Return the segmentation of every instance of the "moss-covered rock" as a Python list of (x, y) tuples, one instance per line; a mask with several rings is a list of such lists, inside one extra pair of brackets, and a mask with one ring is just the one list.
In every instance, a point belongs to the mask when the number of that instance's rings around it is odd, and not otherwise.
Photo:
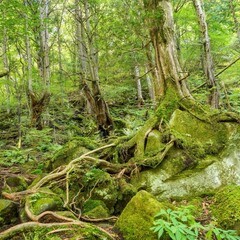
[(125, 181), (126, 180), (122, 178), (120, 179), (119, 180), (119, 186), (120, 190), (119, 193), (118, 200), (114, 208), (115, 212), (115, 214), (119, 214), (125, 208), (127, 204), (131, 199), (131, 198), (137, 194), (137, 188), (135, 187), (131, 184)]
[[(219, 131), (213, 127), (212, 131), (210, 128), (211, 124), (207, 122), (205, 127), (199, 126), (200, 131), (205, 132), (203, 137), (200, 132), (198, 139), (197, 129), (188, 131), (187, 124), (178, 120), (180, 125), (185, 125), (182, 130), (175, 131), (176, 144), (172, 147), (160, 165), (155, 169), (147, 169), (141, 172), (132, 178), (131, 183), (138, 189), (143, 189), (148, 191), (158, 198), (158, 200), (168, 199), (170, 198), (177, 199), (213, 194), (219, 187), (231, 184), (239, 184), (240, 180), (240, 129), (239, 124), (233, 123), (224, 123), (220, 124)], [(185, 130), (193, 137), (194, 141), (189, 137), (188, 145), (183, 145), (184, 139), (181, 145), (178, 139), (182, 139)], [(215, 143), (211, 145), (216, 149), (219, 148), (218, 155), (212, 150), (207, 151), (207, 142), (210, 138)], [(197, 152), (202, 152), (203, 154), (201, 158), (195, 152), (190, 150), (194, 148), (195, 140), (200, 141), (199, 143), (203, 148), (196, 145)], [(170, 125), (175, 129), (180, 128), (175, 121), (174, 125)], [(192, 120), (194, 121), (198, 121), (205, 125), (205, 123), (200, 120)], [(208, 140), (206, 137), (208, 133), (206, 132), (209, 131)], [(191, 115), (188, 113), (184, 113), (183, 115)], [(204, 149), (203, 152), (198, 150), (202, 149)], [(188, 127), (191, 128), (191, 123)], [(225, 141), (223, 144), (223, 138)]]
[(98, 206), (91, 210), (85, 213), (84, 215), (90, 218), (106, 218), (110, 216), (108, 209), (105, 208), (101, 205)]
[(83, 206), (82, 210), (84, 215), (91, 218), (105, 218), (110, 216), (109, 211), (104, 202), (99, 200), (88, 199), (83, 205)]
[(214, 197), (215, 201), (211, 208), (213, 216), (216, 218), (217, 223), (223, 228), (228, 229), (232, 229), (237, 230), (238, 234), (240, 234), (240, 200), (239, 202), (240, 196), (240, 186), (232, 185), (231, 186), (227, 186), (222, 188), (218, 191)]
[(85, 175), (82, 182), (85, 186), (84, 191), (87, 198), (91, 193), (91, 198), (95, 200), (99, 200), (105, 203), (106, 207), (109, 209), (110, 213), (114, 213), (114, 207), (117, 201), (118, 195), (118, 184), (116, 180), (117, 179), (112, 178), (111, 175), (104, 171), (99, 169), (93, 168), (88, 171)]
[(8, 224), (16, 222), (17, 218), (17, 207), (16, 203), (13, 202), (9, 200), (4, 199), (0, 199), (0, 227), (6, 224)]
[(62, 165), (66, 165), (67, 164), (72, 160), (87, 152), (96, 148), (96, 143), (91, 139), (87, 137), (77, 137), (67, 143), (58, 151), (55, 154), (49, 163), (48, 169), (54, 169)]
[(214, 123), (216, 122), (211, 123), (201, 120), (195, 117), (186, 111), (176, 110), (173, 114), (170, 120), (169, 125), (171, 134), (175, 137), (178, 144), (183, 148), (189, 151), (193, 155), (199, 157), (203, 157), (209, 154), (216, 154), (220, 152), (224, 147), (227, 141), (228, 133), (226, 126), (224, 124)]
[(19, 176), (11, 176), (6, 179), (7, 188), (6, 186), (4, 189), (4, 191), (9, 192), (15, 192), (22, 191), (27, 189), (28, 185), (25, 179), (23, 178), (25, 177)]
[(62, 210), (63, 208), (63, 202), (61, 198), (50, 190), (46, 188), (40, 188), (38, 192), (28, 196), (26, 199), (26, 200), (28, 203), (33, 214), (38, 215), (45, 211), (51, 211)]
[(122, 233), (125, 240), (135, 240), (139, 239), (156, 240), (158, 236), (149, 229), (153, 226), (154, 216), (162, 209), (169, 208), (171, 204), (166, 204), (158, 202), (152, 195), (147, 192), (142, 190), (135, 195), (127, 205), (123, 211), (115, 225), (120, 231)]
[(153, 156), (160, 152), (165, 146), (166, 145), (162, 143), (162, 135), (158, 130), (154, 129), (148, 134), (146, 146), (145, 150), (145, 154), (149, 156)]

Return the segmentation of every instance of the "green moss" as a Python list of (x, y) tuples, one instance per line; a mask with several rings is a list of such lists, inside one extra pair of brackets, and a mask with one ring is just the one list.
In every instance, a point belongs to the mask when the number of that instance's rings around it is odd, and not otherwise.
[(94, 225), (88, 224), (84, 224), (84, 226), (82, 227), (71, 225), (69, 229), (69, 226), (47, 227), (46, 226), (42, 227), (33, 227), (29, 230), (25, 230), (24, 233), (20, 234), (20, 233), (13, 232), (9, 239), (21, 239), (30, 240), (34, 239), (39, 240), (37, 239), (52, 240), (67, 240), (65, 239), (72, 240), (82, 239), (89, 240), (108, 240), (112, 239), (98, 228), (97, 229)]
[(8, 188), (5, 188), (4, 191), (9, 192), (9, 191), (12, 192), (16, 192), (26, 190), (26, 189), (28, 186), (28, 185), (25, 180), (24, 177), (18, 176), (11, 176), (7, 178), (6, 182), (8, 186)]
[(168, 122), (170, 119), (173, 113), (179, 106), (179, 95), (174, 87), (170, 86), (168, 87), (167, 88), (166, 93), (162, 101), (160, 101), (160, 104), (156, 111), (156, 115), (160, 118), (158, 119), (162, 119), (166, 122)]
[(171, 133), (176, 139), (177, 144), (188, 151), (192, 155), (201, 158), (209, 154), (216, 154), (220, 152), (224, 147), (227, 140), (227, 135), (228, 135), (226, 126), (223, 124), (214, 123), (212, 124), (198, 119), (186, 111), (176, 110), (172, 116), (169, 124)]
[(100, 200), (105, 203), (105, 204), (111, 213), (114, 211), (114, 207), (116, 203), (118, 196), (118, 187), (117, 180), (111, 177), (111, 175), (99, 169), (94, 168), (90, 170), (89, 170), (85, 175), (82, 182), (83, 183), (85, 187), (83, 190), (85, 193), (87, 199), (91, 193), (91, 198), (95, 200)]
[(137, 191), (137, 189), (131, 184), (126, 182), (125, 179), (121, 178), (120, 180), (119, 178), (119, 185), (120, 189), (117, 203), (114, 208), (115, 212), (115, 215), (117, 212), (117, 214), (121, 212), (125, 208), (127, 204), (131, 199), (132, 197), (136, 195)]
[(17, 213), (17, 205), (13, 202), (9, 200), (1, 199), (0, 200), (0, 219), (1, 217), (0, 226), (1, 226), (5, 224), (13, 223), (16, 219)]
[(100, 206), (97, 206), (93, 209), (85, 213), (84, 215), (91, 218), (106, 218), (110, 216), (108, 209), (102, 206), (103, 205), (98, 205)]
[(84, 214), (87, 212), (88, 212), (99, 206), (101, 206), (106, 209), (107, 209), (107, 208), (104, 202), (100, 200), (96, 200), (90, 199), (86, 201), (83, 205), (83, 206), (82, 210)]
[(36, 215), (37, 215), (45, 211), (52, 210), (62, 210), (63, 206), (63, 202), (61, 198), (50, 190), (46, 188), (41, 188), (38, 193), (33, 194), (27, 197), (26, 200), (30, 204), (30, 208), (32, 212)]
[(148, 134), (146, 147), (145, 150), (145, 155), (152, 156), (157, 155), (155, 154), (159, 153), (163, 148), (164, 150), (165, 144), (162, 143), (162, 135), (158, 130), (154, 129)]
[(120, 231), (122, 233), (125, 240), (134, 240), (139, 239), (156, 240), (158, 236), (149, 229), (153, 226), (154, 217), (158, 211), (164, 208), (170, 208), (168, 204), (161, 203), (156, 200), (152, 195), (147, 192), (142, 190), (135, 195), (127, 205), (123, 211), (115, 225)]
[(59, 167), (59, 166), (68, 164), (69, 162), (75, 158), (80, 156), (80, 155), (96, 148), (97, 145), (96, 144), (93, 140), (87, 137), (77, 137), (65, 144), (60, 150), (56, 152), (52, 159), (51, 158), (50, 164), (48, 167), (49, 169), (53, 169)]
[(222, 188), (214, 195), (215, 201), (211, 208), (213, 216), (214, 216), (221, 227), (227, 229), (233, 229), (237, 230), (238, 234), (240, 234), (240, 200), (239, 202), (240, 196), (240, 186), (237, 186), (233, 185), (231, 186), (227, 186)]

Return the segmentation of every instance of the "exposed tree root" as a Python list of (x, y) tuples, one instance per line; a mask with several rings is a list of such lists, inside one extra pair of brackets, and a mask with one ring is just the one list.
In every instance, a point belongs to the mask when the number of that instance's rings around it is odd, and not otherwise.
[(169, 151), (174, 145), (174, 141), (175, 141), (174, 139), (172, 140), (166, 144), (165, 148), (164, 150), (153, 157), (152, 157), (145, 159), (141, 165), (146, 166), (153, 168), (156, 168), (163, 160)]
[(135, 151), (134, 153), (135, 159), (140, 158), (142, 158), (144, 155), (145, 145), (146, 139), (148, 135), (151, 131), (157, 124), (159, 122), (159, 118), (157, 116), (153, 116), (153, 117), (149, 119), (143, 127), (135, 134), (133, 138), (132, 138), (128, 141), (122, 145), (122, 148), (127, 150), (135, 146)]
[[(28, 231), (33, 230), (38, 227), (39, 228), (44, 228), (61, 227), (65, 226), (67, 227), (74, 226), (78, 226), (82, 228), (86, 226), (87, 223), (75, 220), (71, 220), (70, 222), (60, 222), (48, 223), (30, 222), (19, 224), (8, 229), (0, 233), (0, 240), (2, 240), (13, 239), (11, 238), (15, 236), (14, 235)], [(114, 236), (113, 236), (105, 230), (99, 227), (95, 226), (97, 228), (102, 232), (104, 232), (109, 238), (114, 240), (115, 239)]]
[[(145, 141), (150, 131), (155, 127), (158, 122), (158, 117), (153, 117), (144, 128), (139, 131), (137, 135), (126, 143), (123, 147), (130, 148), (134, 146), (142, 148), (137, 154), (139, 161), (135, 162), (131, 161), (121, 164), (115, 164), (102, 159), (97, 158), (90, 155), (108, 148), (116, 146), (114, 143), (101, 147), (80, 156), (72, 161), (64, 167), (59, 167), (44, 177), (29, 189), (21, 192), (11, 193), (2, 193), (3, 196), (14, 201), (18, 201), (33, 193), (42, 192), (40, 188), (49, 184), (53, 181), (57, 181), (64, 178), (66, 181), (66, 200), (65, 204), (69, 206), (69, 175), (77, 168), (87, 162), (94, 166), (105, 170), (111, 173), (116, 173), (117, 177), (126, 174), (130, 174), (136, 170), (136, 168), (143, 166), (154, 167), (160, 164), (160, 163), (174, 144), (174, 139), (167, 143), (165, 149), (154, 157), (144, 159)], [(56, 227), (64, 226), (69, 227), (72, 225), (76, 225), (82, 227), (86, 226), (87, 222), (113, 221), (117, 218), (113, 216), (108, 218), (94, 219), (88, 218), (84, 216), (79, 216), (82, 221), (59, 215), (58, 213), (51, 211), (46, 211), (36, 216), (31, 210), (29, 202), (29, 199), (26, 199), (25, 206), (25, 211), (28, 217), (32, 222), (20, 224), (5, 231), (0, 234), (0, 239), (11, 239), (11, 237), (20, 232), (28, 231), (36, 227)], [(112, 235), (103, 229), (97, 227), (101, 231), (108, 235), (110, 239), (114, 239)], [(55, 223), (40, 223), (47, 219)], [(64, 231), (60, 229), (59, 231)]]

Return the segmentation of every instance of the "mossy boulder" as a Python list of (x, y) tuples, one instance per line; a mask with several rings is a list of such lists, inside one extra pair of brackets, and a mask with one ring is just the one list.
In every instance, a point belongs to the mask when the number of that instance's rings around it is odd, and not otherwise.
[(83, 204), (83, 208), (82, 210), (84, 215), (91, 218), (105, 218), (110, 216), (109, 211), (104, 202), (99, 200), (95, 200), (89, 199)]
[(7, 187), (4, 188), (4, 191), (9, 192), (15, 192), (22, 191), (27, 189), (28, 185), (25, 179), (23, 178), (25, 177), (19, 176), (9, 176), (8, 178), (7, 176), (6, 183)]
[(63, 210), (63, 202), (61, 198), (50, 190), (46, 188), (40, 188), (38, 192), (31, 195), (26, 198), (26, 200), (28, 203), (33, 214), (38, 215), (45, 211), (59, 211)]
[(146, 146), (145, 150), (145, 154), (150, 156), (153, 155), (153, 156), (160, 152), (165, 146), (166, 145), (162, 143), (162, 135), (158, 130), (154, 129), (148, 134)]
[[(159, 200), (170, 199), (179, 199), (200, 196), (208, 194), (213, 194), (219, 187), (231, 184), (239, 184), (240, 180), (240, 126), (236, 123), (225, 123), (217, 124), (216, 127), (212, 126), (213, 130), (210, 129), (211, 124), (195, 119), (189, 122), (197, 121), (199, 129), (188, 130), (187, 125), (189, 124), (183, 121), (189, 113), (183, 113), (179, 110), (173, 114), (180, 115), (181, 114), (184, 116), (182, 122), (180, 116), (178, 122), (172, 122), (169, 127), (175, 129), (172, 133), (176, 139), (176, 144), (170, 150), (164, 159), (158, 167), (154, 169), (145, 169), (131, 179), (131, 183), (138, 189), (142, 189), (146, 190), (155, 196)], [(214, 143), (211, 150), (206, 150), (210, 140)], [(219, 152), (217, 153), (213, 150), (218, 148)], [(184, 131), (189, 134), (184, 137)], [(201, 131), (204, 131), (204, 136), (201, 136)], [(199, 126), (201, 121), (204, 126)], [(185, 125), (182, 129), (179, 125)], [(198, 131), (200, 131), (198, 140)], [(195, 150), (198, 152), (195, 156)], [(189, 141), (185, 140), (189, 137)], [(189, 128), (192, 128), (190, 123)], [(223, 138), (226, 141), (223, 143)], [(196, 148), (194, 147), (197, 141)], [(201, 146), (198, 148), (198, 143)], [(204, 153), (199, 155), (200, 152)], [(172, 118), (178, 118), (176, 116)]]
[(175, 137), (178, 144), (183, 148), (187, 150), (193, 155), (199, 157), (203, 157), (209, 154), (216, 154), (220, 152), (225, 146), (228, 137), (228, 133), (226, 125), (214, 122), (212, 123), (198, 119), (187, 111), (175, 110), (170, 120), (169, 125), (170, 130), (171, 134)]
[(67, 164), (72, 160), (91, 150), (95, 149), (97, 145), (96, 144), (93, 140), (87, 137), (78, 137), (71, 140), (67, 143), (59, 150), (57, 151), (51, 160), (48, 165), (48, 169), (54, 169), (62, 165), (66, 165)]
[(4, 226), (2, 225), (13, 223), (17, 221), (17, 207), (16, 203), (13, 202), (9, 200), (4, 199), (0, 199), (0, 227)]
[(95, 200), (99, 200), (103, 202), (109, 210), (111, 214), (112, 213), (114, 212), (114, 207), (117, 201), (119, 193), (118, 192), (118, 184), (116, 179), (112, 178), (110, 174), (104, 171), (99, 169), (93, 168), (88, 171), (85, 175), (82, 181), (85, 187), (84, 190), (87, 198), (91, 193), (91, 198)]
[(165, 209), (170, 207), (170, 204), (166, 203), (161, 203), (156, 200), (153, 196), (146, 191), (142, 190), (135, 195), (127, 205), (123, 211), (115, 225), (115, 226), (122, 234), (125, 240), (134, 240), (138, 239), (157, 240), (157, 234), (152, 232), (150, 229), (153, 225), (154, 217), (161, 209)]
[(237, 233), (240, 234), (240, 200), (239, 202), (240, 196), (240, 186), (235, 185), (231, 185), (222, 188), (218, 191), (214, 197), (215, 201), (211, 208), (213, 216), (215, 217), (217, 222), (222, 228), (227, 229), (232, 229), (237, 230)]
[(114, 210), (115, 214), (119, 214), (125, 208), (127, 204), (131, 199), (131, 198), (137, 194), (137, 188), (131, 184), (127, 182), (126, 181), (125, 179), (121, 178), (118, 183), (119, 185), (119, 194), (117, 202), (114, 208)]

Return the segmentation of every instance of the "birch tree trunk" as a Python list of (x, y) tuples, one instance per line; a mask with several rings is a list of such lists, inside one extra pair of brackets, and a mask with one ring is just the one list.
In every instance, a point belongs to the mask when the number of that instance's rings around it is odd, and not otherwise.
[(203, 46), (203, 58), (204, 72), (208, 82), (208, 86), (210, 91), (209, 99), (208, 100), (210, 105), (214, 108), (218, 108), (219, 106), (219, 93), (216, 81), (214, 74), (214, 67), (211, 52), (210, 40), (208, 32), (208, 27), (207, 25), (205, 13), (202, 0), (193, 0), (193, 2), (196, 12), (198, 18), (199, 26), (201, 31), (201, 35)]
[(142, 88), (141, 84), (140, 73), (139, 67), (137, 64), (135, 67), (135, 78), (137, 89), (137, 104), (139, 108), (144, 105), (144, 102), (142, 94)]
[(40, 12), (40, 64), (41, 62), (40, 69), (40, 73), (42, 77), (43, 82), (45, 85), (47, 90), (49, 91), (50, 85), (50, 70), (49, 51), (49, 38), (48, 25), (47, 21), (49, 12), (49, 0), (43, 0), (40, 4), (39, 10)]

